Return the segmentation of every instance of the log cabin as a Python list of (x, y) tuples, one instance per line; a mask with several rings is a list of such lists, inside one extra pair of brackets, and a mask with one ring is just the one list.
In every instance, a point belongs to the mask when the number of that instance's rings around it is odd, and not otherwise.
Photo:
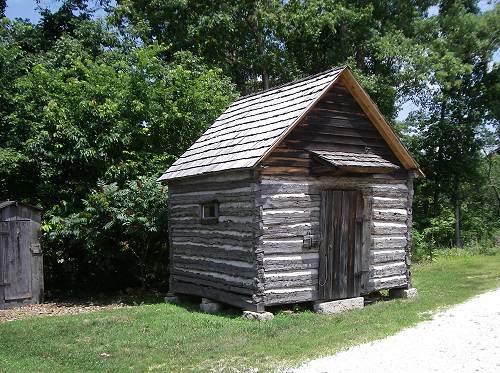
[(170, 292), (195, 295), (255, 312), (262, 312), (269, 306), (284, 304), (354, 298), (385, 289), (409, 289), (411, 285), (410, 237), (414, 178), (423, 175), (418, 165), (348, 67), (342, 66), (328, 71), (238, 99), (206, 131), (159, 179), (169, 185)]

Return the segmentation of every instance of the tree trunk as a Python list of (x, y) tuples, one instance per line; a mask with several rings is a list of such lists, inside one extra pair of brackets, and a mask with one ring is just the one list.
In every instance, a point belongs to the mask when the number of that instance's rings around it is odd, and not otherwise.
[(258, 58), (258, 68), (260, 68), (261, 80), (263, 90), (267, 90), (269, 87), (269, 77), (265, 61), (265, 35), (263, 27), (261, 26), (259, 16), (260, 18), (259, 9), (259, 5), (258, 1), (254, 1), (254, 18), (253, 29), (257, 48)]
[[(441, 103), (441, 107), (439, 124), (439, 128), (440, 134), (439, 132), (438, 148), (437, 161), (437, 165), (438, 175), (443, 159), (443, 136), (442, 129), (444, 125), (445, 118), (446, 112), (446, 104), (443, 98)], [(434, 217), (439, 216), (440, 210), (439, 206), (440, 186), (439, 182), (436, 177), (434, 181), (433, 200), (433, 205), (432, 212)]]
[(454, 233), (454, 246), (456, 247), (463, 248), (463, 244), (461, 238), (461, 198), (459, 188), (460, 188), (459, 183), (455, 183), (455, 195), (453, 199), (454, 207), (455, 230)]
[(269, 77), (266, 69), (264, 68), (263, 67), (262, 76), (262, 86), (263, 90), (265, 90), (269, 89)]
[(461, 213), (460, 203), (458, 200), (455, 204), (455, 240), (454, 244), (456, 247), (463, 248), (463, 244), (461, 238), (461, 229), (460, 225)]
[(436, 180), (434, 183), (433, 189), (434, 187), (433, 193), (432, 212), (433, 217), (437, 217), (439, 214), (439, 197), (440, 193), (439, 188), (439, 184)]

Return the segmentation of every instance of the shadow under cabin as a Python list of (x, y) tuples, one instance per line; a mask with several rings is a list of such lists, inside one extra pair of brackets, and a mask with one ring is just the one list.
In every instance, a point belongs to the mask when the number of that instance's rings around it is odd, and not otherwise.
[(423, 175), (417, 164), (348, 68), (344, 66), (245, 97), (234, 102), (178, 160), (158, 180), (168, 183), (170, 220), (170, 293), (202, 296), (205, 303), (218, 302), (259, 313), (269, 306), (313, 301), (318, 313), (362, 306), (364, 295), (386, 289), (394, 296), (411, 296), (410, 243), (413, 179)]

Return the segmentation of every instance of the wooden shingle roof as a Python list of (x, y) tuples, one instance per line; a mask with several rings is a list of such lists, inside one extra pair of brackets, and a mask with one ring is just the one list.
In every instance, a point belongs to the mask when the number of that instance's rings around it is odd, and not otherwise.
[[(348, 67), (343, 66), (296, 81), (248, 96), (243, 97), (233, 103), (205, 132), (158, 180), (169, 180), (227, 170), (253, 168), (288, 134), (340, 77), (347, 74), (347, 78), (354, 79)], [(375, 120), (384, 122), (380, 126), (386, 126), (383, 131), (374, 123), (393, 150), (398, 158), (406, 157), (406, 165), (403, 159), (402, 163), (408, 169), (418, 170), (418, 166), (380, 114)], [(369, 97), (363, 90), (361, 94)], [(368, 99), (374, 105), (372, 101)]]

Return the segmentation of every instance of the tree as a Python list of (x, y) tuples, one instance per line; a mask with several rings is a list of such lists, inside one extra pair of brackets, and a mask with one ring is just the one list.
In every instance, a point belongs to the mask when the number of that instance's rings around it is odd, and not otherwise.
[(481, 150), (484, 145), (484, 133), (488, 132), (485, 125), (498, 123), (498, 117), (489, 109), (491, 102), (487, 96), (491, 89), (491, 77), (489, 70), (493, 54), (499, 47), (499, 41), (491, 35), (498, 35), (500, 19), (499, 6), (491, 12), (479, 13), (477, 3), (473, 1), (442, 1), (440, 5), (440, 13), (423, 23), (424, 29), (420, 34), (419, 42), (426, 46), (420, 62), (422, 69), (426, 71), (426, 90), (421, 90), (417, 101), (422, 109), (412, 118), (421, 137), (422, 153), (421, 162), (429, 181), (424, 185), (432, 198), (431, 214), (435, 217), (440, 215), (441, 197), (445, 196), (451, 203), (455, 222), (454, 245), (462, 247), (461, 229), (463, 201), (474, 185), (481, 185), (484, 181), (484, 175), (481, 171)]
[(159, 42), (170, 46), (163, 57), (168, 61), (178, 51), (188, 51), (203, 58), (205, 62), (211, 66), (221, 68), (224, 74), (231, 77), (239, 90), (243, 94), (253, 91), (256, 82), (260, 79), (263, 89), (269, 87), (269, 80), (276, 80), (274, 69), (281, 63), (279, 41), (275, 40), (274, 25), (279, 14), (280, 2), (275, 0), (231, 1), (175, 1), (171, 0), (155, 2), (139, 0), (119, 0), (113, 12), (113, 21), (123, 29), (128, 31), (132, 28), (144, 43)]
[[(38, 57), (38, 61), (24, 74), (11, 83), (16, 88), (9, 93), (11, 112), (6, 114), (0, 131), (3, 135), (0, 146), (22, 155), (30, 161), (25, 165), (32, 171), (29, 187), (33, 191), (29, 197), (32, 203), (40, 203), (45, 207), (65, 202), (77, 207), (81, 200), (96, 184), (97, 180), (121, 181), (144, 174), (158, 173), (183, 152), (233, 99), (230, 83), (216, 70), (207, 69), (199, 60), (187, 53), (175, 54), (170, 65), (157, 57), (165, 49), (158, 46), (133, 47), (127, 52), (116, 46), (117, 40), (112, 34), (104, 32), (99, 22), (87, 21), (76, 32), (76, 37), (62, 36), (49, 51)], [(14, 182), (2, 194), (12, 198), (23, 198), (17, 193), (22, 189)], [(103, 42), (99, 46), (95, 38)]]
[(429, 6), (436, 2), (431, 0), (405, 1), (371, 1), (322, 0), (290, 1), (265, 0), (243, 1), (167, 1), (155, 2), (139, 0), (119, 0), (113, 12), (114, 23), (124, 30), (133, 30), (144, 43), (162, 42), (171, 46), (164, 58), (168, 61), (176, 51), (188, 50), (200, 57), (210, 66), (221, 68), (224, 74), (232, 78), (240, 93), (245, 94), (272, 86), (348, 63), (377, 102), (386, 116), (394, 118), (401, 88), (411, 76), (401, 74), (401, 66), (407, 59), (399, 55), (408, 53), (408, 46), (419, 22)]
[[(119, 35), (102, 21), (80, 20), (75, 28), (62, 32), (49, 43), (39, 43), (39, 37), (44, 34), (45, 19), (38, 25), (6, 20), (0, 34), (0, 61), (4, 67), (0, 73), (0, 99), (4, 105), (0, 109), (0, 175), (0, 199), (17, 199), (36, 204), (44, 209), (44, 229), (45, 255), (51, 266), (47, 278), (48, 284), (84, 285), (89, 260), (96, 265), (89, 278), (94, 284), (108, 282), (111, 287), (126, 286), (128, 277), (130, 284), (145, 283), (152, 253), (161, 251), (164, 258), (168, 240), (164, 225), (158, 234), (152, 233), (159, 225), (144, 225), (153, 218), (150, 214), (164, 214), (166, 203), (165, 189), (153, 182), (215, 119), (236, 96), (230, 80), (222, 75), (220, 70), (207, 67), (200, 59), (187, 52), (174, 53), (168, 62), (160, 57), (167, 49), (159, 44), (138, 45)], [(147, 208), (139, 209), (141, 187), (148, 185)], [(114, 284), (106, 275), (119, 269), (124, 278), (116, 275)], [(100, 211), (93, 220), (88, 214), (89, 208)], [(148, 234), (161, 240), (148, 243), (144, 236)], [(75, 276), (60, 282), (63, 273)], [(105, 228), (107, 218), (114, 229)], [(116, 264), (111, 272), (105, 271)], [(136, 227), (137, 236), (131, 231)], [(91, 235), (97, 241), (89, 241)]]

